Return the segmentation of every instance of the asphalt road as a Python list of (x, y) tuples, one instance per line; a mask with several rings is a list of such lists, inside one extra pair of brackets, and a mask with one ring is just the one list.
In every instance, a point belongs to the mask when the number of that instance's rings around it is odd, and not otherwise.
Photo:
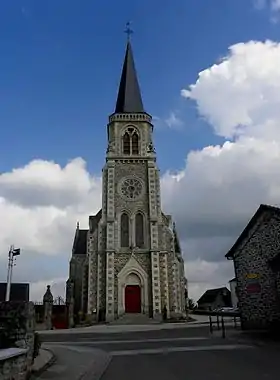
[(80, 378), (81, 373), (86, 373), (85, 380), (95, 380), (99, 378), (103, 380), (148, 380), (152, 379), (171, 380), (216, 380), (221, 379), (234, 380), (238, 377), (243, 378), (251, 377), (255, 380), (267, 379), (276, 380), (279, 376), (279, 351), (275, 348), (260, 348), (248, 342), (239, 343), (231, 339), (223, 339), (220, 334), (210, 337), (208, 327), (186, 328), (181, 329), (133, 332), (109, 334), (69, 334), (45, 336), (48, 341), (46, 344), (57, 354), (58, 362), (40, 377), (40, 379), (60, 380), (64, 379), (73, 380)]

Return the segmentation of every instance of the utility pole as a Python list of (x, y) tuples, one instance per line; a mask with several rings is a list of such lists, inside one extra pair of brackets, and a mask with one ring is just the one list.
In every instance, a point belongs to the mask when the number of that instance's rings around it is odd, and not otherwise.
[(13, 266), (15, 265), (14, 261), (14, 257), (20, 255), (20, 249), (15, 249), (13, 245), (11, 245), (9, 250), (8, 259), (8, 265), (7, 280), (6, 295), (5, 300), (6, 302), (10, 300), (10, 292), (11, 288), (12, 276)]

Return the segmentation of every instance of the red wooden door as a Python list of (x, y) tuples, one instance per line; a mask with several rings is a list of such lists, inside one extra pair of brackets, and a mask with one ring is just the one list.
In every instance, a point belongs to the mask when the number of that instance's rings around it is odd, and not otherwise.
[(136, 285), (127, 285), (125, 289), (125, 312), (128, 313), (141, 313), (141, 291), (140, 286)]

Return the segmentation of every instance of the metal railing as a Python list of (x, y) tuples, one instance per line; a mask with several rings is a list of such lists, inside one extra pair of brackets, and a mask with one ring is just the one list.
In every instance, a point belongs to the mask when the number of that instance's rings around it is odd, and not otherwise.
[(225, 317), (227, 318), (232, 318), (234, 329), (236, 329), (241, 326), (240, 317), (240, 313), (220, 312), (209, 312), (209, 323), (209, 328), (210, 334), (214, 334), (215, 326), (218, 331), (222, 330), (221, 331), (223, 340), (224, 339), (226, 338), (226, 324), (228, 321), (228, 319), (225, 322)]

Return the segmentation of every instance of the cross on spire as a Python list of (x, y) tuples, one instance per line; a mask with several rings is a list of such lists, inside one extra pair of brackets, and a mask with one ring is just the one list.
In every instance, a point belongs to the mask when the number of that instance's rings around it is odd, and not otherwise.
[(142, 113), (146, 111), (144, 111), (142, 99), (133, 57), (132, 48), (129, 37), (133, 32), (130, 26), (129, 21), (126, 25), (125, 33), (127, 34), (128, 38), (126, 46), (126, 50), (118, 93), (117, 100), (115, 108), (115, 113)]
[(123, 31), (127, 34), (127, 38), (128, 42), (130, 40), (130, 36), (133, 34), (133, 30), (131, 28), (131, 24), (132, 23), (128, 22), (127, 21), (125, 31)]

